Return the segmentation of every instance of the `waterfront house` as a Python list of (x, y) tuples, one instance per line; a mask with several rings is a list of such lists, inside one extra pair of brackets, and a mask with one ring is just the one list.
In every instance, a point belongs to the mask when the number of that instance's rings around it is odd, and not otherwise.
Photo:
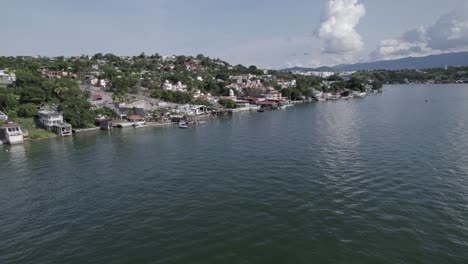
[(52, 127), (52, 131), (53, 131), (58, 135), (63, 137), (64, 136), (68, 136), (72, 135), (72, 128), (71, 124), (65, 123), (60, 123), (58, 124), (57, 124)]
[(132, 115), (128, 117), (127, 120), (132, 123), (145, 123), (145, 118), (143, 116), (137, 115)]
[(9, 144), (18, 144), (23, 143), (24, 139), (22, 130), (21, 129), (19, 124), (13, 123), (9, 123), (11, 124), (6, 124), (2, 126), (3, 133), (5, 138)]
[(261, 95), (261, 97), (265, 98), (267, 100), (281, 100), (282, 98), (281, 92), (278, 91), (273, 88), (268, 88), (267, 92)]
[(62, 136), (67, 136), (71, 135), (72, 131), (72, 126), (64, 121), (63, 118), (63, 114), (60, 112), (49, 110), (39, 110), (39, 122), (42, 128), (43, 128), (47, 130), (53, 131), (59, 135)]
[(247, 100), (237, 100), (236, 103), (237, 108), (250, 108), (250, 102)]
[(100, 129), (103, 130), (109, 130), (113, 128), (117, 123), (117, 121), (113, 119), (104, 119), (100, 121)]
[(204, 105), (195, 105), (191, 107), (189, 112), (187, 113), (197, 116), (202, 115), (207, 113), (208, 111), (208, 107)]
[(265, 109), (269, 110), (277, 108), (278, 105), (277, 104), (275, 101), (257, 101), (256, 103), (260, 108), (261, 109)]
[(0, 111), (0, 121), (2, 121), (6, 122), (8, 120), (8, 116), (4, 113)]
[(57, 124), (63, 123), (63, 115), (62, 113), (51, 110), (39, 110), (38, 115), (39, 113), (39, 122), (42, 128), (46, 129), (47, 130), (52, 130), (53, 126)]

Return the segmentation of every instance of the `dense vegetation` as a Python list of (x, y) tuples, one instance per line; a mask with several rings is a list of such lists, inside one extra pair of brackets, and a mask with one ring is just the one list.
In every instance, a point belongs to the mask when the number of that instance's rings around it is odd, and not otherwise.
[(27, 118), (36, 117), (38, 109), (42, 106), (57, 106), (64, 114), (65, 120), (76, 127), (88, 127), (93, 125), (95, 116), (90, 109), (91, 105), (87, 100), (89, 93), (81, 91), (76, 81), (69, 79), (49, 79), (44, 77), (36, 70), (30, 70), (34, 67), (32, 65), (25, 67), (16, 71), (16, 84), (5, 89), (0, 89), (0, 109), (6, 112), (12, 118), (18, 117)]
[(387, 70), (365, 71), (360, 71), (354, 74), (355, 78), (366, 79), (371, 79), (382, 83), (389, 84), (421, 83), (452, 83), (461, 82), (468, 83), (468, 67), (448, 67), (447, 69), (443, 68), (438, 68), (422, 70), (397, 70), (391, 71)]

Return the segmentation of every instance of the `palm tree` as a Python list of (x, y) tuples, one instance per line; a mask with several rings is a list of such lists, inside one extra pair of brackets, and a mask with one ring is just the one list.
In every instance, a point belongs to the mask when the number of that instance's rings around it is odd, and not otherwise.
[(66, 87), (61, 86), (60, 84), (56, 84), (55, 88), (54, 89), (55, 94), (59, 97), (62, 98), (63, 94), (67, 91), (68, 91), (68, 88)]

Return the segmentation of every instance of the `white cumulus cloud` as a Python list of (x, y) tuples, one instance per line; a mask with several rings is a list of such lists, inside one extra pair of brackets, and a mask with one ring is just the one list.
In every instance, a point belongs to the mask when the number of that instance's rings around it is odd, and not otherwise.
[(442, 16), (432, 25), (425, 27), (421, 27), (407, 31), (399, 38), (381, 41), (380, 46), (371, 55), (371, 59), (377, 60), (380, 59), (393, 59), (411, 56), (423, 56), (427, 55), (468, 50), (468, 1), (449, 13)]
[(345, 53), (350, 53), (358, 51), (362, 49), (364, 45), (361, 37), (355, 29), (359, 22), (366, 12), (364, 5), (358, 2), (358, 0), (329, 0), (320, 26), (318, 30), (318, 37), (325, 41), (324, 53), (336, 54)]
[(457, 8), (448, 14), (442, 16), (435, 24), (428, 28), (427, 33), (428, 43), (431, 48), (439, 50), (450, 50), (455, 49), (464, 48), (468, 47), (468, 2)]

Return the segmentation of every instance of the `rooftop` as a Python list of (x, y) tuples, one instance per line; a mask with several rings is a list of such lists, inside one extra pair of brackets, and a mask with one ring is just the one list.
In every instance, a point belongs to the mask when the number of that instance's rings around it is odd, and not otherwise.
[(130, 116), (126, 119), (131, 120), (142, 120), (145, 118), (139, 115), (132, 115)]
[(51, 110), (40, 110), (37, 112), (41, 115), (52, 116), (58, 116), (63, 114), (60, 112), (55, 111)]
[(9, 128), (16, 127), (20, 127), (20, 125), (16, 123), (8, 123), (10, 124), (6, 124), (1, 127), (4, 128)]

